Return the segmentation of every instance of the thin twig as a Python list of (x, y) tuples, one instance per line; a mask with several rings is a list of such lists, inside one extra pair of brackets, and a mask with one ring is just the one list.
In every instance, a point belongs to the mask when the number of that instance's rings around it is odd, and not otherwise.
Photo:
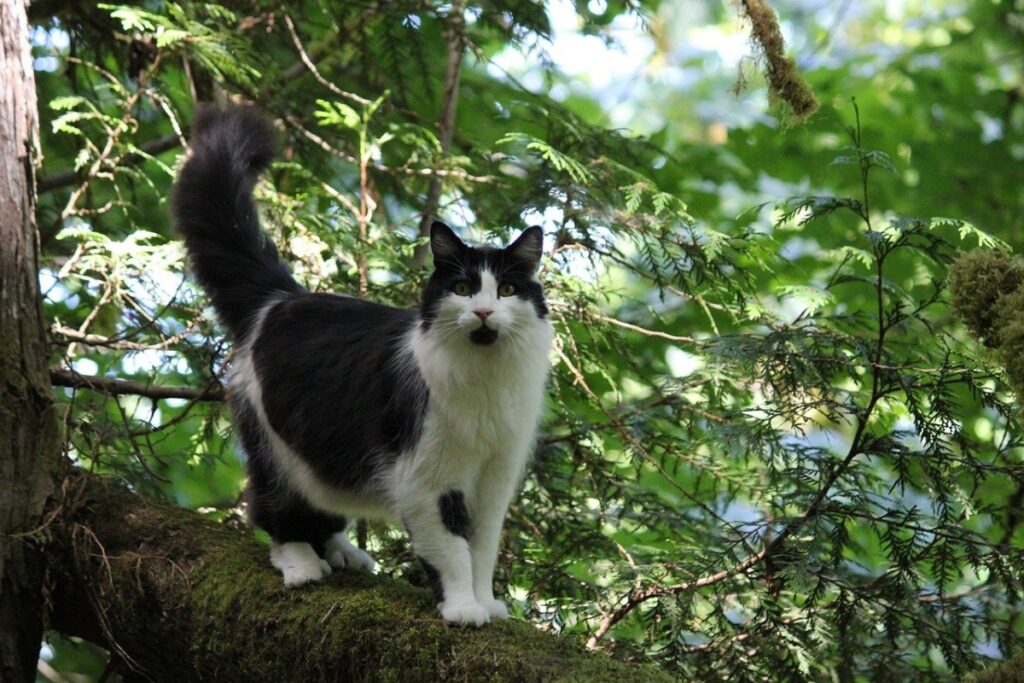
[(766, 547), (733, 567), (692, 581), (669, 586), (661, 586), (653, 587), (643, 590), (632, 590), (620, 607), (605, 616), (592, 636), (587, 641), (586, 646), (592, 650), (608, 631), (612, 627), (639, 605), (653, 598), (665, 595), (687, 592), (721, 582), (743, 572), (759, 563), (764, 558), (768, 551)]
[[(134, 165), (145, 161), (148, 157), (157, 155), (175, 148), (182, 144), (178, 134), (174, 133), (144, 142), (136, 146), (140, 153), (129, 153), (116, 160), (119, 167)], [(41, 177), (37, 184), (37, 194), (43, 194), (69, 186), (79, 181), (80, 175), (78, 171), (69, 168), (69, 170), (59, 171)]]
[(336, 95), (353, 101), (365, 106), (372, 104), (372, 101), (364, 98), (354, 93), (343, 90), (322, 76), (313, 61), (307, 53), (297, 33), (292, 20), (287, 12), (283, 13), (285, 22), (293, 41), (303, 63), (319, 83)]
[(86, 346), (101, 347), (130, 351), (165, 350), (187, 338), (194, 330), (194, 324), (184, 331), (155, 343), (149, 344), (85, 333), (57, 324), (50, 327), (50, 332), (63, 338)]
[[(376, 162), (368, 163), (368, 167), (376, 171), (413, 176), (448, 178), (478, 183), (499, 183), (496, 177), (488, 175), (474, 175), (460, 169), (420, 168), (415, 168), (404, 165), (400, 166), (389, 166)], [(280, 120), (295, 130), (329, 154), (356, 166), (361, 162), (355, 157), (332, 145), (323, 138), (304, 126), (300, 119), (293, 115), (289, 115)]]

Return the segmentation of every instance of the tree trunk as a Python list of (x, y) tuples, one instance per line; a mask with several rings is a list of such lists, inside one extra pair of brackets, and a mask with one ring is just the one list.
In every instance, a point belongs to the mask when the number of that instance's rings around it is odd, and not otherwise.
[(59, 434), (46, 363), (45, 341), (37, 274), (34, 173), (37, 128), (35, 88), (24, 0), (0, 0), (0, 388), (0, 598), (0, 681), (34, 681), (42, 628), (44, 559), (39, 549), (47, 531), (43, 519), (44, 507), (53, 489), (58, 460)]
[(656, 681), (669, 679), (653, 669), (614, 661), (599, 653), (588, 652), (568, 638), (546, 633), (515, 619), (478, 628), (448, 626), (438, 616), (429, 591), (362, 571), (337, 570), (324, 582), (294, 589), (285, 588), (277, 571), (270, 566), (267, 547), (257, 542), (250, 531), (216, 523), (192, 511), (136, 496), (109, 480), (78, 473), (65, 482), (66, 510), (56, 524), (52, 570), (61, 570), (52, 599), (55, 629), (102, 643), (143, 677), (158, 681), (358, 681), (362, 680), (409, 681)]

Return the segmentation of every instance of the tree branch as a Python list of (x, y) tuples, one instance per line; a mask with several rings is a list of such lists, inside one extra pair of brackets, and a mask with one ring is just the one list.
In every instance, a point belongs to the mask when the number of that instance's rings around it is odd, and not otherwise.
[(304, 47), (298, 35), (293, 22), (288, 13), (284, 11), (283, 15), (286, 25), (303, 65), (307, 68), (317, 81), (335, 95), (355, 102), (364, 106), (371, 105), (372, 101), (350, 92), (342, 90), (337, 85), (323, 77)]
[(112, 481), (77, 472), (66, 481), (64, 513), (52, 523), (55, 585), (51, 618), (57, 630), (101, 643), (152, 680), (386, 680), (507, 681), (540, 680), (650, 681), (669, 680), (656, 670), (615, 661), (585, 650), (569, 638), (544, 633), (521, 621), (498, 622), (481, 628), (453, 627), (439, 619), (428, 591), (397, 580), (358, 571), (339, 570), (323, 583), (287, 590), (269, 561), (268, 550), (247, 531), (214, 522), (197, 513), (134, 495)]
[(739, 0), (737, 4), (740, 10), (751, 22), (751, 38), (761, 49), (764, 60), (765, 74), (772, 92), (789, 105), (794, 115), (800, 120), (804, 120), (816, 111), (819, 105), (810, 86), (798, 71), (795, 60), (785, 54), (785, 44), (776, 16), (765, 0)]
[[(37, 192), (41, 194), (73, 185), (80, 180), (79, 170), (69, 169), (44, 176), (39, 179), (37, 185)], [(181, 144), (178, 135), (173, 133), (168, 135), (150, 140), (138, 145), (139, 150), (150, 156), (154, 156), (177, 147)], [(128, 154), (117, 161), (119, 166), (139, 164), (147, 158), (142, 154)]]
[(155, 399), (183, 399), (214, 402), (225, 400), (225, 389), (219, 384), (212, 384), (203, 390), (189, 387), (172, 387), (143, 384), (131, 381), (112, 378), (85, 375), (58, 368), (50, 368), (51, 383), (55, 386), (89, 389), (112, 395), (138, 395)]
[(679, 594), (718, 583), (739, 574), (756, 565), (764, 559), (770, 547), (766, 547), (733, 567), (695, 580), (670, 586), (658, 586), (631, 592), (622, 605), (602, 619), (597, 629), (587, 642), (587, 647), (593, 649), (597, 644), (612, 627), (642, 603), (653, 598), (671, 594)]

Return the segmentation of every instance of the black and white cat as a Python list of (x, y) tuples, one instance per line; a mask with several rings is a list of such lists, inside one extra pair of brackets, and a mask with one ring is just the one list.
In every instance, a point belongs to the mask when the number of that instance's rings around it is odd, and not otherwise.
[(274, 134), (268, 123), (251, 109), (206, 109), (197, 114), (190, 160), (182, 167), (171, 202), (194, 272), (236, 344), (229, 384), (230, 405), (247, 459), (249, 519), (272, 536), (271, 559), (290, 587), (322, 579), (335, 567), (374, 568), (373, 559), (345, 538), (346, 521), (356, 517), (384, 518), (403, 523), (434, 584), (443, 618), (452, 622), (479, 624), (508, 615), (504, 602), (494, 598), (492, 582), (503, 519), (530, 455), (541, 410), (552, 334), (542, 289), (536, 276), (544, 239), (540, 227), (530, 227), (505, 249), (466, 246), (445, 224), (434, 223), (429, 237), (435, 268), (426, 285), (419, 310), (402, 310), (345, 296), (308, 292), (295, 281), (260, 228), (251, 189), (274, 155)]

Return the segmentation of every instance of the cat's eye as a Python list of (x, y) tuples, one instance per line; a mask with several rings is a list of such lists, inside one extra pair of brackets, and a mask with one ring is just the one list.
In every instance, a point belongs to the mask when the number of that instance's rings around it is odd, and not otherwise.
[(498, 288), (498, 295), (501, 297), (505, 297), (512, 296), (516, 293), (516, 289), (514, 285), (510, 283), (502, 283)]
[(468, 296), (470, 293), (470, 286), (468, 282), (464, 281), (459, 281), (453, 284), (452, 289), (453, 293), (459, 296)]

